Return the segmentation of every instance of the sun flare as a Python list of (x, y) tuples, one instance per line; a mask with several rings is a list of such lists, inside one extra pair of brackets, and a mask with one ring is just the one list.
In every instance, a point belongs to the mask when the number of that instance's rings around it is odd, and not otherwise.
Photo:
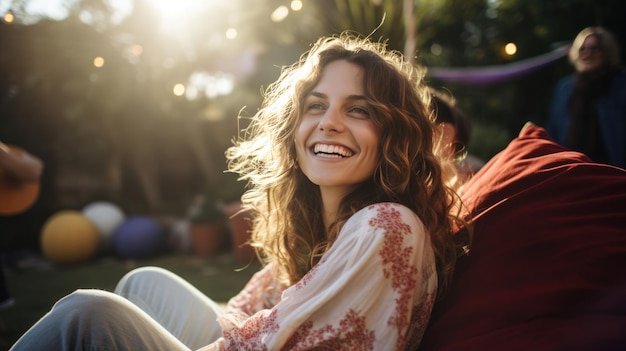
[(214, 5), (215, 1), (209, 0), (150, 0), (148, 3), (152, 6), (161, 18), (161, 24), (164, 29), (171, 31), (181, 27), (181, 24), (184, 24), (189, 15), (205, 10), (209, 7)]

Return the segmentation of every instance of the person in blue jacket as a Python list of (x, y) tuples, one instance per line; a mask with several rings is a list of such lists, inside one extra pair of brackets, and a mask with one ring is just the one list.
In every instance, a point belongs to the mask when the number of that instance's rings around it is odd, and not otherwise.
[(569, 52), (569, 61), (575, 68), (576, 72), (558, 82), (551, 105), (546, 128), (551, 137), (557, 142), (576, 151), (583, 152), (595, 162), (610, 164), (624, 168), (626, 164), (626, 74), (620, 65), (619, 47), (612, 34), (602, 27), (586, 27), (575, 37)]

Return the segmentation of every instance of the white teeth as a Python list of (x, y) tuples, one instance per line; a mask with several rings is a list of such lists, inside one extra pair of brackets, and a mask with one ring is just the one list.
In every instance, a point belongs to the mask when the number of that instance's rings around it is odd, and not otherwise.
[(337, 145), (319, 144), (314, 144), (314, 153), (317, 154), (321, 153), (329, 155), (333, 155), (343, 157), (349, 157), (353, 155), (352, 151), (346, 148)]

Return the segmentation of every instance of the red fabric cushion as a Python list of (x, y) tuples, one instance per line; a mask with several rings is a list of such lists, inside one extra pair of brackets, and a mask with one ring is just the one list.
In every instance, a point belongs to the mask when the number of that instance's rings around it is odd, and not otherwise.
[(475, 217), (474, 241), (470, 255), (459, 260), (453, 284), (444, 298), (436, 306), (420, 350), (626, 350), (626, 171), (620, 168), (592, 163), (586, 156), (569, 150), (553, 142), (542, 127), (532, 126), (527, 128), (467, 183), (462, 195)]

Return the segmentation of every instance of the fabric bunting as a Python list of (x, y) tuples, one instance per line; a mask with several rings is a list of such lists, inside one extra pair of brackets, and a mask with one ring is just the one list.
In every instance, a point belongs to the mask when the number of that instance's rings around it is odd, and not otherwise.
[(511, 79), (531, 72), (568, 55), (569, 45), (564, 45), (548, 53), (527, 59), (521, 61), (503, 65), (479, 67), (467, 68), (428, 68), (428, 75), (432, 78), (450, 82), (466, 84), (489, 84)]

